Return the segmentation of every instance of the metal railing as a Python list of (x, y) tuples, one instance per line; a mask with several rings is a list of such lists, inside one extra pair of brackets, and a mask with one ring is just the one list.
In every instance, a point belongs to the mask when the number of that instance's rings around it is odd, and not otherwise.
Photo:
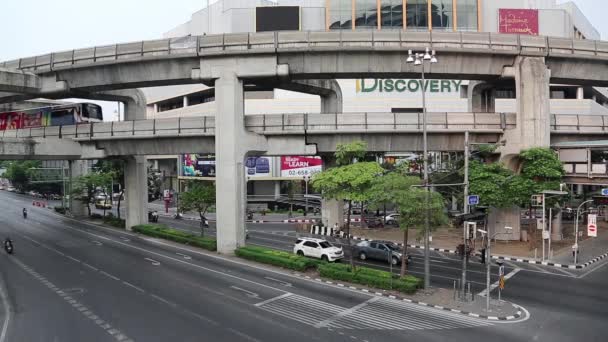
[[(269, 114), (245, 116), (245, 126), (247, 130), (265, 135), (290, 134), (340, 134), (356, 132), (367, 133), (417, 133), (422, 131), (422, 113), (347, 113), (339, 114)], [(216, 127), (214, 116), (201, 116), (197, 117), (186, 117), (115, 122), (83, 123), (75, 125), (38, 127), (2, 131), (0, 138), (68, 138), (82, 140), (122, 138), (196, 136), (214, 136)], [(516, 127), (516, 113), (428, 113), (427, 122), (429, 133), (457, 133), (467, 131), (481, 133), (499, 133)], [(597, 115), (551, 115), (551, 129), (554, 134), (566, 134), (570, 133), (587, 134), (608, 132), (608, 117)]]
[(470, 32), (411, 32), (399, 30), (371, 30), (367, 31), (291, 31), (223, 34), (200, 36), (192, 36), (116, 44), (64, 51), (13, 60), (0, 63), (0, 67), (30, 71), (47, 71), (61, 68), (113, 61), (163, 58), (167, 56), (188, 57), (236, 54), (295, 52), (307, 51), (366, 50), (380, 51), (385, 50), (401, 50), (428, 46), (437, 50), (493, 54), (501, 54), (587, 58), (597, 58), (608, 59), (608, 42), (536, 36)]

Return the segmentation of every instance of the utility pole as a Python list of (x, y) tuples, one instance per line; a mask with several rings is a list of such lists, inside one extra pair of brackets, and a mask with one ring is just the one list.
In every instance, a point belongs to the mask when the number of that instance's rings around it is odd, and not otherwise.
[[(465, 133), (464, 160), (464, 197), (463, 214), (465, 215), (469, 213), (468, 197), (469, 193), (469, 179), (468, 175), (469, 171), (469, 133), (467, 130)], [(462, 298), (464, 299), (466, 296), (465, 288), (466, 284), (467, 264), (467, 259), (466, 255), (467, 247), (467, 221), (463, 219), (463, 243), (464, 247), (463, 249), (462, 272)]]
[(424, 254), (424, 288), (427, 289), (430, 287), (430, 248), (429, 244), (430, 232), (429, 203), (430, 189), (429, 185), (428, 164), (428, 148), (427, 125), (427, 117), (425, 87), (425, 61), (429, 61), (430, 65), (438, 62), (434, 50), (432, 51), (427, 47), (424, 53), (412, 53), (411, 49), (408, 52), (408, 57), (405, 63), (412, 63), (416, 66), (421, 66), (422, 68), (421, 74), (422, 104), (423, 124), (422, 122), (423, 134), (423, 186), (425, 189), (425, 198), (424, 202), (425, 207)]

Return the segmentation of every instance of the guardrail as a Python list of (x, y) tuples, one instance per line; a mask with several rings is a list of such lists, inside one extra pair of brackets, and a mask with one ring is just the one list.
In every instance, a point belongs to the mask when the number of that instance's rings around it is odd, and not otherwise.
[(600, 58), (608, 59), (608, 42), (537, 36), (468, 32), (411, 32), (399, 30), (389, 30), (349, 31), (294, 31), (239, 33), (199, 36), (191, 36), (176, 38), (131, 42), (64, 51), (13, 60), (0, 63), (0, 67), (30, 71), (46, 71), (101, 62), (148, 58), (211, 56), (228, 54), (259, 53), (268, 53), (339, 50), (400, 50), (430, 46), (431, 48), (440, 50), (494, 54), (519, 54), (533, 56), (568, 56), (580, 58)]
[[(421, 113), (350, 113), (334, 114), (270, 114), (245, 116), (245, 127), (250, 131), (265, 135), (288, 134), (339, 134), (356, 132), (377, 133), (416, 133), (422, 131), (423, 117)], [(116, 122), (84, 123), (73, 125), (28, 128), (2, 131), (1, 138), (45, 138), (50, 137), (80, 139), (102, 139), (126, 137), (134, 138), (143, 137), (206, 136), (215, 135), (215, 116), (201, 116)], [(427, 128), (430, 133), (457, 133), (466, 131), (484, 133), (500, 133), (507, 129), (516, 128), (516, 113), (427, 113)], [(608, 132), (608, 117), (596, 115), (551, 115), (551, 128), (553, 133), (573, 133), (588, 134)]]
[(566, 176), (584, 176), (588, 178), (604, 178), (608, 177), (608, 172), (607, 163), (564, 163), (563, 167), (566, 174)]
[[(245, 116), (245, 126), (250, 131), (266, 135), (297, 133), (336, 133), (353, 131), (362, 132), (416, 132), (422, 130), (422, 113), (350, 113), (334, 114), (270, 114)], [(44, 138), (51, 137), (81, 139), (96, 139), (125, 137), (202, 136), (215, 134), (215, 116), (201, 116), (116, 122), (84, 123), (74, 125), (41, 127), (2, 131), (2, 138)], [(463, 131), (487, 131), (498, 132), (515, 127), (515, 113), (427, 113), (427, 127), (430, 132)]]

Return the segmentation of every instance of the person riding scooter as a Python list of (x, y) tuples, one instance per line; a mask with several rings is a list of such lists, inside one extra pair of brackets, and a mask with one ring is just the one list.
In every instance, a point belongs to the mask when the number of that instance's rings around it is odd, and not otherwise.
[(27, 218), (27, 209), (25, 208), (23, 208), (23, 215), (24, 219)]
[(4, 242), (4, 247), (6, 251), (8, 254), (12, 254), (13, 252), (13, 244), (11, 239), (10, 238), (6, 238)]

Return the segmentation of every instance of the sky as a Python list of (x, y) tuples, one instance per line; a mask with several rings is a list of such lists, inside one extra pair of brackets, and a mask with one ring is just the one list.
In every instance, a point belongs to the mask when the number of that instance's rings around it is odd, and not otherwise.
[[(191, 14), (207, 5), (207, 0), (55, 0), (4, 0), (0, 7), (2, 12), (2, 32), (0, 36), (0, 61), (3, 61), (53, 52), (100, 45), (161, 38), (163, 33), (190, 19)], [(608, 39), (608, 23), (605, 19), (608, 8), (608, 0), (576, 0), (574, 1), (592, 24), (597, 28), (604, 39)], [(114, 109), (108, 108), (112, 114), (116, 108), (115, 104)], [(210, 0), (211, 4), (217, 0)]]

